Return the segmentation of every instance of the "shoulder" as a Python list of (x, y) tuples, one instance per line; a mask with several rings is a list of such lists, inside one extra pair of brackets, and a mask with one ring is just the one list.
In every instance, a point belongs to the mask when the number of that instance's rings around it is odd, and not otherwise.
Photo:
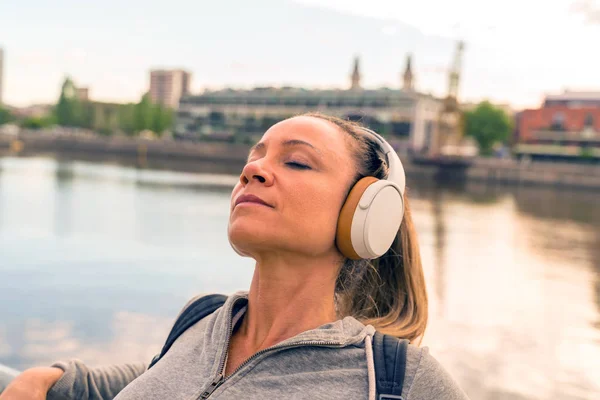
[(196, 295), (189, 299), (182, 309), (180, 311), (176, 318), (176, 320), (189, 308), (199, 300), (206, 297), (223, 296), (227, 297), (228, 296), (216, 293), (202, 293), (197, 295)]
[(184, 311), (189, 308), (189, 306), (193, 304), (194, 302), (207, 295), (207, 293), (201, 293), (203, 294), (198, 294), (189, 299), (187, 302), (179, 312), (179, 313), (177, 316), (178, 319)]
[(447, 370), (432, 356), (431, 356), (427, 347), (418, 347), (413, 345), (409, 345), (407, 353), (406, 376), (403, 391), (406, 400), (434, 399), (455, 400), (463, 400), (468, 398)]

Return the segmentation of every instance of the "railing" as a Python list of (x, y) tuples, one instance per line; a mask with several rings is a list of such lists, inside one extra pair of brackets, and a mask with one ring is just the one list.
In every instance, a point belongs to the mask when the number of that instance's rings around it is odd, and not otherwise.
[(600, 135), (593, 130), (573, 131), (564, 131), (542, 130), (536, 130), (531, 133), (526, 140), (559, 142), (566, 142), (589, 143), (591, 144), (596, 143), (600, 143)]

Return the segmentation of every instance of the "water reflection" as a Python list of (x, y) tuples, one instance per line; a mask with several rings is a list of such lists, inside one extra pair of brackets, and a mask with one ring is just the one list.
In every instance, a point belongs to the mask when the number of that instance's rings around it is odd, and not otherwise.
[[(248, 287), (252, 271), (252, 260), (241, 259), (229, 248), (225, 232), (229, 205), (229, 192), (237, 176), (225, 178), (214, 173), (202, 175), (46, 159), (0, 159), (0, 350), (0, 362), (21, 368), (76, 356), (91, 364), (149, 360), (161, 345), (172, 319), (191, 295), (204, 292), (230, 292)], [(494, 188), (467, 184), (457, 187), (434, 187), (412, 181), (411, 204), (421, 244), (431, 306), (431, 321), (423, 342), (450, 371), (473, 399), (591, 399), (600, 389), (600, 221), (595, 195), (584, 192), (561, 193), (548, 190)]]
[[(435, 255), (433, 266), (436, 279), (436, 293), (439, 304), (445, 304), (445, 266), (445, 262), (446, 232), (447, 234), (443, 200), (443, 191), (441, 190), (434, 189), (431, 194), (432, 209), (434, 221), (434, 227), (433, 231), (434, 239), (433, 247)], [(441, 313), (440, 317), (445, 317)]]
[(54, 217), (54, 234), (59, 237), (69, 235), (71, 228), (71, 211), (73, 207), (72, 201), (73, 197), (72, 189), (76, 175), (73, 171), (71, 163), (63, 161), (58, 161), (55, 170), (55, 180)]
[(463, 384), (472, 398), (522, 398), (526, 399), (575, 398), (589, 398), (600, 390), (600, 354), (598, 324), (599, 309), (597, 300), (598, 232), (599, 226), (593, 193), (557, 193), (528, 189), (488, 188), (474, 185), (441, 188), (421, 187), (417, 192), (415, 220), (420, 234), (431, 301), (431, 322), (424, 342)]

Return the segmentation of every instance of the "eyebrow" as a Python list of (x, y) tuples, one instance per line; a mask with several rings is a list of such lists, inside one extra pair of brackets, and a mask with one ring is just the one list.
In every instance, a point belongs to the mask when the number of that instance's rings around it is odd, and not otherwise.
[[(321, 151), (315, 147), (311, 144), (305, 141), (296, 139), (292, 139), (292, 140), (283, 141), (282, 146), (286, 147), (301, 146), (305, 146), (309, 147), (315, 151), (320, 155), (321, 155)], [(264, 142), (260, 142), (256, 144), (250, 149), (249, 154), (250, 154), (255, 151), (262, 150), (266, 147), (265, 146)]]

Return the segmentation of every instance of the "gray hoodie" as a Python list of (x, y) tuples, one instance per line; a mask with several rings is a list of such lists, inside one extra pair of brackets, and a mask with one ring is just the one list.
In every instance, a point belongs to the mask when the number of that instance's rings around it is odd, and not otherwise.
[[(247, 292), (241, 291), (229, 297), (223, 307), (182, 334), (162, 359), (148, 371), (143, 363), (90, 369), (82, 362), (75, 360), (53, 364), (64, 370), (64, 374), (48, 393), (47, 400), (70, 399), (116, 399), (120, 400), (185, 399), (294, 399), (364, 399), (375, 400), (375, 375), (371, 342), (375, 329), (364, 325), (351, 316), (299, 334), (255, 354), (230, 375), (224, 378), (222, 373), (226, 360), (229, 340), (234, 327), (246, 311)], [(402, 394), (404, 400), (468, 399), (464, 393), (435, 359), (429, 355), (427, 348), (419, 348), (411, 345), (408, 350), (406, 373)]]

